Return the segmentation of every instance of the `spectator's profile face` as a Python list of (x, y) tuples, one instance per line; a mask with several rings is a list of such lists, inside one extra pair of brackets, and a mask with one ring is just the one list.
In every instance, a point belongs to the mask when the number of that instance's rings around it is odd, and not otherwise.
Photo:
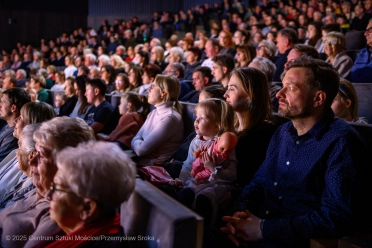
[(284, 66), (286, 70), (287, 67), (288, 69), (288, 67), (293, 60), (294, 60), (301, 57), (302, 53), (295, 49), (292, 49), (289, 53), (287, 57), (287, 61)]
[(221, 82), (221, 81), (225, 76), (225, 72), (224, 67), (221, 66), (214, 62), (213, 61), (212, 70), (212, 74), (216, 81), (217, 82)]
[(169, 63), (179, 62), (179, 57), (176, 56), (174, 52), (170, 52), (169, 57)]
[(197, 57), (193, 52), (189, 51), (188, 50), (186, 57), (186, 62), (190, 64), (192, 64), (196, 62), (197, 61)]
[(13, 132), (13, 136), (17, 138), (19, 138), (21, 133), (23, 129), (26, 124), (25, 120), (28, 119), (24, 112), (21, 109), (20, 116), (15, 119), (15, 127)]
[(81, 220), (80, 216), (83, 205), (83, 199), (78, 196), (70, 190), (67, 182), (66, 184), (65, 176), (63, 175), (63, 171), (58, 170), (54, 178), (51, 188), (46, 195), (47, 198), (50, 202), (50, 219), (55, 222), (62, 227), (72, 227)]
[(80, 99), (81, 95), (81, 91), (78, 85), (76, 84), (78, 83), (74, 83), (74, 89), (76, 94)]
[(157, 54), (156, 49), (152, 48), (154, 49), (151, 49), (150, 60), (155, 61), (157, 60)]
[[(73, 86), (69, 80), (67, 80), (66, 79), (65, 84), (64, 90), (66, 95), (68, 96), (72, 96), (74, 94), (74, 90)], [(62, 101), (62, 98), (61, 99)]]
[(2, 88), (4, 89), (8, 89), (13, 88), (13, 86), (10, 81), (10, 76), (6, 76), (3, 81)]
[(45, 197), (47, 192), (50, 188), (50, 186), (57, 171), (57, 168), (54, 162), (52, 149), (47, 145), (37, 140), (35, 147), (36, 152), (35, 152), (33, 157), (30, 160), (29, 165), (32, 167), (31, 172), (33, 179), (33, 183), (36, 188), (39, 195)]
[(3, 94), (3, 95), (0, 100), (0, 117), (6, 120), (12, 115), (12, 109), (15, 109), (15, 105), (13, 105), (9, 99), (7, 94)]
[(277, 47), (280, 54), (284, 54), (287, 49), (287, 47), (288, 39), (279, 33), (277, 37), (277, 42), (276, 47)]
[(162, 103), (165, 98), (164, 94), (162, 89), (154, 83), (152, 83), (152, 84), (148, 91), (148, 101), (149, 103), (154, 105)]
[(36, 79), (31, 78), (30, 83), (30, 87), (34, 89), (36, 89), (38, 83), (34, 80)]
[(193, 84), (196, 91), (200, 91), (208, 84), (208, 80), (204, 78), (203, 77), (202, 73), (198, 71), (196, 72), (194, 72), (192, 77), (193, 81)]
[(366, 30), (364, 34), (366, 38), (366, 42), (371, 48), (372, 44), (372, 22), (370, 21), (367, 26)]
[(237, 31), (237, 32), (234, 33), (233, 40), (236, 46), (241, 45), (243, 42), (243, 37), (241, 33)]
[(339, 44), (338, 44), (337, 40), (333, 39), (326, 39), (324, 42), (324, 53), (328, 55), (333, 57), (337, 55), (342, 49), (341, 45)]
[(123, 115), (127, 113), (129, 109), (128, 104), (128, 103), (127, 99), (122, 97), (120, 101), (120, 103), (118, 107), (120, 115)]
[(91, 104), (94, 104), (96, 97), (97, 94), (98, 96), (97, 90), (90, 85), (88, 83), (86, 86), (86, 90), (85, 95), (87, 99), (87, 102)]
[(22, 72), (18, 70), (16, 73), (16, 79), (19, 80), (23, 78), (24, 78), (22, 73), (20, 73)]
[(212, 41), (207, 41), (205, 45), (205, 52), (207, 57), (209, 58), (213, 58), (215, 55), (215, 53), (213, 49)]
[(288, 119), (301, 118), (311, 116), (314, 103), (314, 94), (311, 90), (309, 85), (306, 81), (305, 75), (309, 75), (313, 72), (307, 68), (290, 68), (285, 74), (283, 81), (283, 87), (276, 95), (279, 101), (279, 106), (278, 113), (280, 116), (290, 118)]
[(225, 94), (224, 95), (224, 99), (225, 97), (227, 103), (231, 106), (234, 111), (240, 111), (244, 109), (246, 109), (247, 104), (250, 100), (249, 97), (245, 91), (235, 75), (233, 75), (230, 79), (228, 84), (228, 88)]
[(143, 84), (150, 84), (151, 82), (149, 77), (145, 71), (142, 76), (142, 80)]
[(243, 51), (239, 50), (237, 52), (237, 62), (241, 62), (239, 63), (247, 61), (247, 57), (245, 55)]
[(136, 81), (135, 71), (134, 73), (133, 69), (131, 69), (128, 74), (128, 78), (130, 83), (133, 85), (135, 85)]
[(341, 96), (340, 93), (338, 93), (332, 103), (331, 107), (336, 117), (343, 119), (349, 115), (350, 115), (351, 100), (350, 99), (346, 99)]
[(63, 101), (61, 97), (62, 96), (56, 96), (55, 101), (55, 105), (58, 109), (59, 108), (63, 105)]

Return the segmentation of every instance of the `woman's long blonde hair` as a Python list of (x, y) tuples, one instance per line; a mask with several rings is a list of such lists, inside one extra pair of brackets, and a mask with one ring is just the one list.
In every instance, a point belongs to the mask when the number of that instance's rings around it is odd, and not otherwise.
[(169, 76), (163, 75), (158, 74), (155, 78), (154, 83), (163, 90), (168, 93), (167, 94), (166, 101), (173, 101), (174, 103), (173, 107), (178, 113), (182, 114), (182, 107), (178, 100), (178, 99), (180, 92), (180, 84), (177, 78), (173, 76)]

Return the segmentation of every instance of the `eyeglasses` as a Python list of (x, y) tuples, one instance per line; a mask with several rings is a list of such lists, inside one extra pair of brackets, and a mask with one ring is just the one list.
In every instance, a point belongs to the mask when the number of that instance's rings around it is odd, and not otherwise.
[(322, 43), (329, 45), (335, 45), (339, 43), (336, 41), (325, 41)]
[(176, 72), (175, 70), (165, 70), (164, 69), (163, 74), (168, 75), (168, 74)]
[(372, 33), (372, 27), (371, 27), (367, 29), (366, 28), (365, 33), (371, 34), (369, 33)]
[(58, 189), (57, 190), (56, 186), (61, 186), (60, 184), (56, 184), (52, 182), (50, 188), (50, 192), (51, 196), (53, 195), (55, 191), (58, 191), (66, 193), (71, 193), (75, 195), (77, 195), (73, 192), (68, 190)]

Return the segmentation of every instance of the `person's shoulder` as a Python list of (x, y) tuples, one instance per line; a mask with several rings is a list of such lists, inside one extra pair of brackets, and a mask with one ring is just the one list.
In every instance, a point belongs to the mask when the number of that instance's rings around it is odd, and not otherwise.
[(106, 109), (108, 109), (112, 111), (114, 110), (114, 107), (110, 104), (112, 103), (110, 103), (106, 100), (102, 102), (99, 107)]

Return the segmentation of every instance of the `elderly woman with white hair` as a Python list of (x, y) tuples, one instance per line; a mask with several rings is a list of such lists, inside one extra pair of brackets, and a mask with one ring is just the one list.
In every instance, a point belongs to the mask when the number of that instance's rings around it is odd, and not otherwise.
[(263, 40), (261, 41), (260, 41), (256, 49), (256, 55), (262, 57), (267, 58), (273, 61), (274, 58), (276, 54), (276, 50), (277, 51), (275, 43), (269, 40)]
[(5, 208), (9, 206), (14, 205), (16, 201), (18, 201), (28, 197), (35, 188), (32, 182), (33, 182), (31, 168), (28, 163), (31, 157), (33, 157), (35, 152), (35, 143), (33, 139), (33, 133), (41, 126), (40, 122), (35, 124), (30, 124), (24, 127), (22, 131), (18, 137), (18, 142), (19, 148), (16, 150), (17, 166), (19, 176), (20, 176), (15, 185), (11, 188), (6, 193), (0, 200), (0, 211)]
[(163, 60), (165, 60), (164, 53), (164, 49), (159, 45), (160, 46), (155, 46), (151, 48), (150, 59), (151, 62), (159, 66), (164, 70), (168, 64)]
[(170, 48), (169, 57), (169, 63), (179, 62), (180, 64), (183, 60), (184, 54), (184, 50), (181, 48), (177, 46)]
[(50, 188), (54, 177), (58, 169), (55, 163), (55, 154), (66, 147), (76, 147), (80, 142), (84, 142), (95, 139), (92, 129), (80, 118), (57, 117), (49, 121), (44, 122), (38, 130), (34, 133), (33, 137), (35, 141), (35, 151), (30, 159), (29, 164), (31, 167), (31, 173), (33, 177), (33, 184), (37, 189), (26, 198), (17, 202), (12, 206), (6, 208), (0, 212), (0, 224), (1, 242), (4, 247), (33, 247), (38, 241), (35, 239), (20, 239), (15, 242), (7, 238), (12, 236), (23, 237), (46, 237), (58, 229), (57, 224), (50, 220), (50, 203), (46, 198), (46, 193)]
[(117, 247), (117, 242), (101, 240), (97, 241), (89, 241), (89, 239), (79, 240), (73, 238), (77, 236), (85, 237), (116, 236), (120, 234), (120, 218), (117, 211), (121, 204), (129, 198), (134, 189), (136, 175), (135, 164), (118, 146), (112, 143), (91, 141), (86, 143), (80, 144), (75, 148), (69, 147), (58, 153), (56, 162), (58, 170), (51, 184), (50, 189), (47, 193), (47, 198), (50, 202), (50, 219), (58, 224), (60, 229), (52, 235), (57, 235), (61, 238), (53, 242), (48, 241), (39, 243), (36, 247), (80, 247), (84, 246), (105, 247)]
[(330, 32), (323, 37), (324, 51), (327, 56), (326, 62), (332, 64), (339, 74), (341, 78), (346, 78), (349, 74), (353, 66), (353, 61), (344, 51), (346, 48), (346, 42), (345, 35), (340, 32)]

